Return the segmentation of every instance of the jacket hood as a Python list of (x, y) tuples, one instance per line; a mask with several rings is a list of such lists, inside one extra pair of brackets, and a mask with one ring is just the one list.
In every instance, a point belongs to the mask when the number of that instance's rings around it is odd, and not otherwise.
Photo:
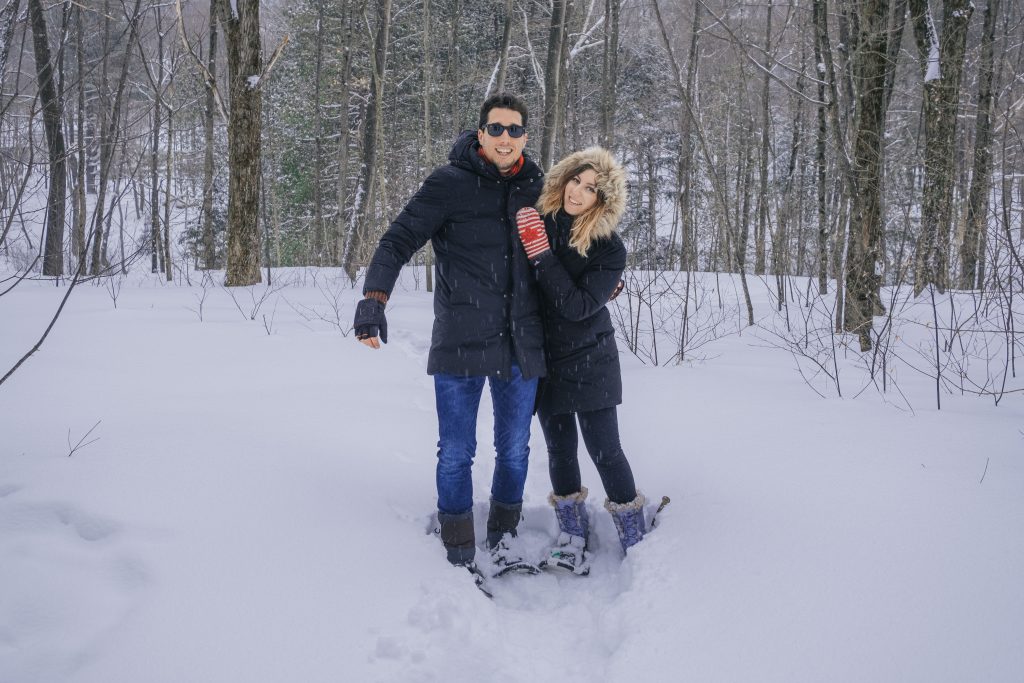
[(599, 217), (594, 227), (593, 236), (597, 238), (606, 238), (613, 234), (625, 211), (627, 196), (626, 174), (622, 167), (608, 150), (598, 146), (594, 146), (568, 155), (552, 167), (546, 175), (544, 187), (537, 204), (538, 209), (544, 212), (543, 207), (562, 206), (561, 193), (571, 174), (576, 174), (581, 167), (591, 167), (596, 172), (596, 187), (603, 199)]

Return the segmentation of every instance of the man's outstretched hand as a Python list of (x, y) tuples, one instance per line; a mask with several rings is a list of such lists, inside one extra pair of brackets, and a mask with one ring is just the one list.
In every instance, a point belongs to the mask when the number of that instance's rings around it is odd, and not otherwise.
[(357, 303), (353, 328), (357, 339), (364, 344), (376, 349), (380, 347), (380, 341), (387, 343), (387, 323), (384, 311), (385, 307), (384, 303), (373, 298), (365, 298)]

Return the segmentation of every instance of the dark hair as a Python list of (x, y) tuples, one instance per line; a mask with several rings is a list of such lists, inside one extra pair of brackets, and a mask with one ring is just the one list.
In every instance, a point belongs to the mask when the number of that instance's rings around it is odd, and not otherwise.
[(522, 125), (526, 127), (528, 120), (528, 111), (526, 105), (521, 99), (514, 95), (507, 93), (497, 93), (487, 98), (482, 105), (480, 111), (478, 128), (482, 130), (487, 123), (488, 116), (490, 111), (495, 108), (503, 108), (513, 110), (519, 112), (522, 117)]

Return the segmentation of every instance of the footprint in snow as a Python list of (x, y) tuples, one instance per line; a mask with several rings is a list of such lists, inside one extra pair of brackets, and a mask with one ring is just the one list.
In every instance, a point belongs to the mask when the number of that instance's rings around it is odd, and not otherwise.
[(11, 680), (60, 680), (68, 678), (84, 662), (96, 639), (122, 623), (140, 599), (139, 591), (151, 583), (150, 570), (130, 548), (131, 536), (123, 525), (65, 502), (42, 502), (27, 498), (31, 491), (7, 483), (0, 486), (0, 574), (0, 642), (3, 650), (18, 651), (17, 671), (8, 671)]
[[(426, 583), (422, 593), (409, 610), (404, 624), (398, 623), (378, 637), (369, 658), (380, 666), (379, 681), (546, 680), (554, 666), (564, 674), (563, 680), (601, 680), (620, 643), (624, 642), (623, 621), (619, 616), (632, 598), (625, 594), (633, 588), (632, 561), (625, 558), (610, 516), (597, 501), (587, 503), (591, 523), (590, 550), (591, 571), (586, 577), (547, 569), (535, 575), (514, 574), (488, 579), (487, 585), (495, 597), (491, 600), (475, 589), (471, 577), (453, 570), (450, 581)], [(515, 544), (524, 557), (536, 562), (546, 556), (557, 535), (557, 523), (552, 509), (545, 503), (525, 504)], [(478, 503), (474, 510), (478, 565), (486, 572), (490, 565), (483, 540), (486, 536), (487, 503)], [(436, 562), (446, 563), (435, 514), (419, 518), (421, 527), (436, 543)], [(586, 651), (586, 657), (566, 659), (566, 652)], [(456, 661), (446, 654), (455, 651), (466, 653)], [(402, 518), (412, 522), (412, 514)]]

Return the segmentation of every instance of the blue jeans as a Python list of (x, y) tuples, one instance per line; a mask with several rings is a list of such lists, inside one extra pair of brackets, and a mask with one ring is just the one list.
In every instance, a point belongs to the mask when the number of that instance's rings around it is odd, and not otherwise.
[(494, 377), (468, 377), (444, 374), (434, 374), (435, 392), (439, 431), (436, 478), (439, 511), (448, 514), (461, 514), (471, 510), (473, 505), (472, 466), (476, 450), (476, 428), (479, 405), (485, 380), (489, 382), (494, 412), (494, 443), (496, 458), (491, 490), (492, 498), (501, 503), (512, 505), (521, 504), (528, 466), (530, 427), (538, 382), (538, 379), (523, 380), (519, 367), (513, 364), (511, 379), (505, 380)]

